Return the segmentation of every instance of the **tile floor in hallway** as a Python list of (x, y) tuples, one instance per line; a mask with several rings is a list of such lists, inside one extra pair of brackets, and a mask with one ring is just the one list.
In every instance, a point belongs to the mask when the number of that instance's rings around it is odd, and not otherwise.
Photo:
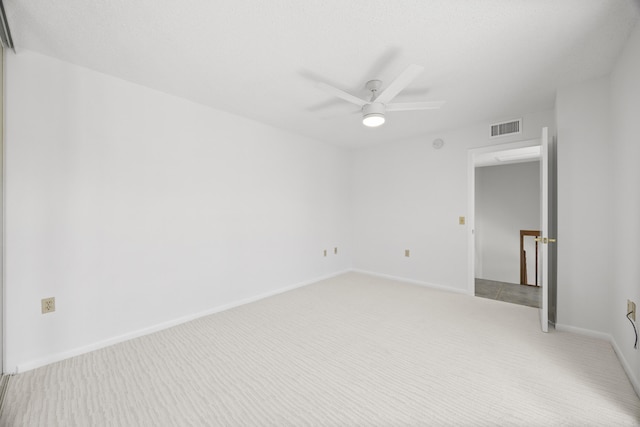
[(516, 284), (475, 278), (475, 295), (479, 297), (487, 298), (516, 304), (540, 308), (541, 288), (539, 287)]

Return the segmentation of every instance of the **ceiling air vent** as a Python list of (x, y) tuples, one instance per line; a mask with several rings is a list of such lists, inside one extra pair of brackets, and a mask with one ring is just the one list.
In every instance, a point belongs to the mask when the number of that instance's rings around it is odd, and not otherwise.
[(518, 120), (513, 120), (496, 124), (492, 124), (490, 128), (490, 137), (493, 138), (508, 135), (521, 133), (522, 123), (522, 119), (516, 119)]

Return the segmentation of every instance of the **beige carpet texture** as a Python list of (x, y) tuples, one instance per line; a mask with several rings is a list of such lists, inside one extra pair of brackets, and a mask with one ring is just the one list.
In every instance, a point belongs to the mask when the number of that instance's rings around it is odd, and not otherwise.
[(640, 403), (609, 342), (565, 332), (540, 333), (537, 309), (465, 295), (444, 292), (405, 283), (354, 273), (350, 273), (148, 335), (11, 377), (0, 422), (2, 426), (570, 426), (617, 426), (640, 425)]

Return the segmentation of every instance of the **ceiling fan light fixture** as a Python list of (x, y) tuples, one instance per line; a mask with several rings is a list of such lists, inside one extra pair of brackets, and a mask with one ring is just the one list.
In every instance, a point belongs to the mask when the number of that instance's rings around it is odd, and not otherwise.
[(362, 110), (363, 114), (363, 125), (370, 127), (377, 127), (385, 123), (385, 107), (382, 103), (378, 103), (374, 102), (363, 106)]
[(371, 113), (369, 114), (365, 114), (363, 117), (363, 122), (362, 120), (363, 125), (367, 126), (368, 127), (377, 127), (385, 123), (385, 118), (384, 114), (378, 113)]

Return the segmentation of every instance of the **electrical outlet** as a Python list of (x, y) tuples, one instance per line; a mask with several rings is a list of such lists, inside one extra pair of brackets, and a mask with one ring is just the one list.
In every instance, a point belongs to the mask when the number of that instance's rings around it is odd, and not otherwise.
[(338, 248), (336, 247), (334, 247), (334, 254), (337, 255), (338, 253)]
[(405, 257), (410, 257), (410, 251), (409, 249), (405, 249)]
[(465, 223), (466, 221), (464, 216), (460, 216), (459, 219), (459, 225), (465, 225)]
[(633, 321), (636, 321), (636, 306), (635, 302), (631, 301), (632, 300), (627, 300), (627, 313), (630, 313), (629, 316)]
[(325, 249), (323, 253), (324, 253), (324, 257), (328, 256), (327, 255), (327, 250)]
[(41, 308), (42, 314), (50, 313), (55, 311), (55, 297), (51, 297), (49, 298), (45, 298), (41, 300)]

